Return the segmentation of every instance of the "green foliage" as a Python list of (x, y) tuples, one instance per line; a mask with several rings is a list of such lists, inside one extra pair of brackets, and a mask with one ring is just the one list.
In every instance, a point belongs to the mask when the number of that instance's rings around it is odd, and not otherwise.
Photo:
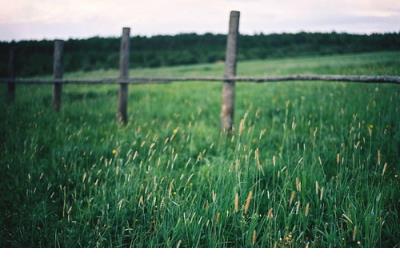
[[(239, 39), (239, 60), (280, 58), (284, 57), (306, 55), (322, 55), (344, 53), (397, 50), (400, 46), (400, 33), (395, 33), (364, 35), (358, 35), (342, 33), (308, 33), (303, 32), (295, 34), (273, 34), (241, 35)], [(131, 38), (131, 44), (130, 61), (133, 68), (183, 65), (201, 63), (213, 63), (224, 60), (226, 36), (219, 34), (180, 34), (173, 36), (155, 36), (151, 37), (137, 36)], [(64, 66), (67, 72), (82, 70), (114, 69), (118, 67), (120, 38), (105, 38), (95, 37), (87, 39), (77, 40), (71, 39), (66, 41), (65, 48)], [(7, 68), (8, 50), (11, 45), (16, 46), (17, 76), (27, 76), (51, 74), (52, 70), (52, 64), (53, 42), (48, 40), (40, 41), (22, 41), (15, 43), (0, 42), (0, 77), (7, 77)]]
[[(396, 85), (316, 82), (296, 82), (261, 84), (237, 83), (235, 130), (233, 136), (219, 134), (219, 119), (221, 84), (192, 82), (158, 85), (131, 85), (129, 96), (129, 122), (127, 126), (118, 126), (115, 121), (116, 99), (116, 86), (85, 86), (67, 85), (64, 89), (62, 111), (57, 114), (51, 110), (51, 86), (17, 86), (17, 102), (12, 106), (4, 106), (5, 86), (0, 85), (0, 156), (0, 247), (313, 247), (398, 247), (400, 243), (400, 183), (399, 179), (400, 161), (400, 87)], [(311, 73), (356, 74), (400, 74), (400, 52), (284, 59), (280, 60), (241, 62), (237, 68), (240, 75)], [(180, 67), (135, 70), (136, 75), (220, 75), (224, 69), (221, 63)], [(69, 77), (99, 77), (118, 74), (116, 70), (66, 74)]]

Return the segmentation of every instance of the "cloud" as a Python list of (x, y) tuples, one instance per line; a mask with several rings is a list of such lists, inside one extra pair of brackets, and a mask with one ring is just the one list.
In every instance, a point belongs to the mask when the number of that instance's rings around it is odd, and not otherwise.
[(334, 1), (320, 0), (217, 0), (81, 0), (42, 0), (38, 1), (24, 0), (15, 0), (11, 1), (0, 0), (2, 8), (0, 12), (0, 39), (4, 40), (19, 39), (28, 39), (82, 37), (97, 35), (108, 36), (119, 36), (122, 26), (131, 26), (133, 34), (151, 35), (160, 33), (165, 34), (170, 34), (182, 32), (213, 32), (226, 33), (228, 14), (233, 9), (241, 11), (241, 24), (240, 28), (242, 33), (266, 32), (323, 31), (343, 31), (368, 33), (378, 31), (399, 31), (400, 1), (395, 0), (338, 0)]

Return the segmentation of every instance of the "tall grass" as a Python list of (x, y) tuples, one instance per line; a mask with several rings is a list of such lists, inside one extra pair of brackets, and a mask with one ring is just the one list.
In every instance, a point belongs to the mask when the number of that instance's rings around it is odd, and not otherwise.
[[(221, 85), (217, 83), (175, 83), (163, 85), (136, 85), (129, 88), (129, 124), (123, 127), (115, 123), (116, 86), (65, 86), (62, 111), (58, 114), (50, 110), (51, 86), (17, 86), (17, 103), (12, 106), (1, 105), (0, 158), (0, 245), (4, 247), (398, 247), (400, 242), (400, 181), (399, 177), (400, 133), (400, 87), (394, 85), (303, 82), (259, 84), (237, 84), (235, 131), (230, 137), (219, 133), (219, 118)], [(256, 75), (297, 73), (400, 74), (400, 53), (372, 53), (314, 58), (301, 58), (267, 62), (259, 61), (239, 63), (239, 73)], [(131, 70), (134, 75), (155, 75), (222, 74), (222, 64), (155, 69)], [(100, 71), (89, 73), (66, 74), (72, 76), (87, 77), (113, 75), (117, 71)], [(0, 97), (3, 102), (5, 89), (2, 84)]]

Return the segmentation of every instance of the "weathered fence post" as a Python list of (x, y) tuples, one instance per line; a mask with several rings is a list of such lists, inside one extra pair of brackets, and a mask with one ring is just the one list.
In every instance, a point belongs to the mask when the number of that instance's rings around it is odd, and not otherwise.
[[(11, 47), (9, 51), (8, 73), (8, 76), (10, 80), (14, 80), (15, 78), (15, 51), (14, 47)], [(7, 85), (7, 91), (6, 102), (10, 104), (14, 102), (15, 98), (15, 82), (11, 81), (9, 81)]]
[[(62, 40), (55, 40), (54, 45), (53, 66), (53, 79), (58, 80), (63, 78), (63, 53), (64, 41)], [(54, 110), (58, 112), (60, 110), (61, 106), (61, 105), (62, 83), (58, 82), (55, 82), (53, 86), (53, 97), (52, 102)]]
[[(240, 11), (230, 11), (229, 30), (227, 38), (227, 42), (225, 63), (225, 67), (224, 78), (231, 78), (236, 76), (237, 47), (237, 41), (239, 33), (239, 25)], [(226, 81), (223, 84), (222, 97), (221, 120), (222, 130), (226, 132), (231, 132), (233, 124), (234, 116), (235, 88), (235, 81)]]
[[(129, 44), (130, 28), (124, 26), (122, 33), (120, 51), (120, 80), (129, 80)], [(127, 113), (128, 91), (128, 83), (120, 83), (120, 87), (118, 95), (118, 107), (117, 118), (120, 123), (126, 124), (128, 119)]]

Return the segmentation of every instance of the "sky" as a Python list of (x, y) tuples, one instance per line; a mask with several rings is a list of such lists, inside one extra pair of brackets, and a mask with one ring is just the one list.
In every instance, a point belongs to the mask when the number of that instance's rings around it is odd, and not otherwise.
[(240, 32), (245, 34), (266, 33), (297, 32), (301, 31), (328, 32), (334, 31), (355, 33), (400, 32), (400, 0), (247, 0), (0, 0), (0, 40), (12, 40), (85, 38), (95, 36), (119, 36), (124, 26), (131, 27), (131, 35), (145, 35), (186, 33), (190, 32), (203, 33), (207, 32), (216, 33), (226, 33), (230, 9), (241, 11), (240, 26)]

